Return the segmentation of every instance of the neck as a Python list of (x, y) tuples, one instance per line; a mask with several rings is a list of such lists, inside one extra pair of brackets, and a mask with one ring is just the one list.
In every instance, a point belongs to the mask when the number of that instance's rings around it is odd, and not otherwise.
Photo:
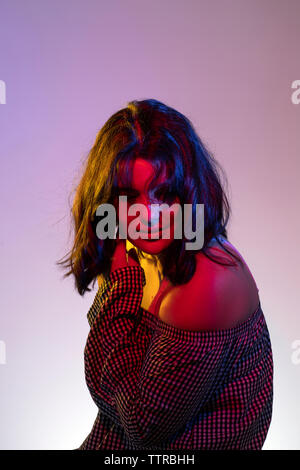
[(142, 260), (143, 258), (155, 266), (161, 284), (163, 278), (163, 274), (162, 271), (163, 271), (161, 263), (158, 256), (147, 253), (141, 250), (140, 249)]

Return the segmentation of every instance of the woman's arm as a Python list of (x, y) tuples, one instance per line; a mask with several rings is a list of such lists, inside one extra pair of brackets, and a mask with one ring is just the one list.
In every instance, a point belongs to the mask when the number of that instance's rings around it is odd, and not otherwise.
[(180, 341), (171, 335), (166, 336), (157, 330), (145, 333), (145, 329), (138, 325), (140, 312), (139, 308), (142, 297), (145, 278), (143, 269), (137, 265), (123, 267), (113, 271), (105, 282), (94, 306), (94, 313), (89, 319), (91, 327), (85, 349), (86, 380), (91, 394), (99, 409), (118, 425), (122, 426), (133, 445), (146, 446), (160, 444), (182, 429), (199, 411), (215, 390), (216, 384), (226, 360), (224, 339), (217, 342), (209, 337), (200, 343), (196, 339), (192, 341)]

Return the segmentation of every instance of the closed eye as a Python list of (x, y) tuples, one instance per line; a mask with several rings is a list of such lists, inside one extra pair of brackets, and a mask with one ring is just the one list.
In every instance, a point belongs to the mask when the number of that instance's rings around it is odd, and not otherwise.
[[(162, 203), (163, 202), (171, 202), (175, 200), (177, 195), (176, 191), (170, 190), (168, 186), (163, 185), (156, 188), (153, 192), (153, 200), (155, 200)], [(123, 195), (124, 196), (126, 195), (128, 201), (132, 201), (140, 195), (140, 192), (130, 187), (120, 187), (116, 188), (116, 195), (119, 196)]]
[(156, 191), (155, 192), (155, 198), (160, 201), (166, 202), (170, 202), (176, 199), (176, 192), (171, 190), (161, 188)]
[(120, 187), (122, 188), (117, 188), (116, 193), (117, 196), (127, 196), (128, 200), (133, 199), (139, 195), (139, 193), (138, 191), (131, 188), (130, 188)]

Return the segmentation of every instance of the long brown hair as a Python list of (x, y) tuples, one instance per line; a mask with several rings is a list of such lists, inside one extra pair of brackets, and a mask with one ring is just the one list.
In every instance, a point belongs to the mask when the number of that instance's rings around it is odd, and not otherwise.
[[(217, 240), (230, 255), (241, 261), (222, 244), (220, 236), (227, 238), (226, 226), (230, 215), (230, 207), (221, 180), (221, 172), (226, 182), (226, 177), (221, 167), (204, 145), (188, 118), (176, 110), (154, 99), (131, 101), (128, 105), (111, 116), (100, 130), (84, 164), (83, 174), (76, 190), (71, 211), (74, 233), (74, 241), (71, 250), (55, 263), (68, 270), (63, 276), (74, 275), (76, 288), (80, 295), (91, 290), (88, 286), (93, 281), (93, 287), (98, 275), (109, 276), (111, 261), (116, 241), (110, 238), (101, 241), (96, 235), (95, 229), (97, 222), (95, 213), (98, 206), (104, 203), (113, 203), (119, 177), (131, 182), (133, 161), (138, 156), (149, 160), (156, 169), (156, 176), (149, 187), (153, 187), (160, 171), (166, 164), (169, 170), (168, 184), (172, 191), (178, 195), (182, 204), (191, 202), (194, 211), (197, 204), (204, 204), (204, 244), (200, 251), (212, 261), (226, 265), (235, 265), (236, 263), (222, 263), (220, 258), (208, 256), (207, 245), (214, 236)], [(158, 255), (163, 267), (163, 274), (167, 276), (174, 285), (183, 284), (189, 281), (195, 272), (197, 250), (185, 250), (185, 237), (181, 239), (175, 239), (168, 248)]]

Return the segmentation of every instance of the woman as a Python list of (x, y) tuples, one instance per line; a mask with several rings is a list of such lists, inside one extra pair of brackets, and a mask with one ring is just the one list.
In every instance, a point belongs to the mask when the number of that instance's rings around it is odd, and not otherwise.
[[(221, 181), (216, 160), (210, 155), (188, 119), (176, 110), (155, 99), (131, 102), (111, 117), (99, 132), (88, 157), (84, 173), (77, 188), (72, 211), (75, 224), (75, 238), (73, 247), (66, 260), (58, 263), (70, 267), (65, 277), (73, 273), (78, 291), (82, 296), (98, 278), (99, 288), (87, 316), (90, 328), (84, 352), (86, 384), (99, 410), (92, 429), (79, 450), (112, 449), (174, 450), (179, 449), (262, 449), (271, 422), (273, 399), (273, 361), (270, 337), (260, 302), (257, 286), (243, 258), (228, 240), (226, 230), (230, 209)], [(175, 214), (191, 203), (194, 229), (197, 204), (204, 204), (204, 241), (201, 249), (187, 249), (185, 231), (180, 239), (175, 237), (175, 230), (181, 223)], [(96, 212), (98, 206), (108, 202), (117, 211), (114, 237), (99, 238), (99, 219)], [(127, 230), (126, 239), (120, 235), (135, 219), (130, 210), (134, 203), (144, 205), (149, 218), (138, 218), (140, 235), (138, 239)], [(169, 223), (162, 223), (163, 217), (157, 218), (153, 203), (175, 205)]]

